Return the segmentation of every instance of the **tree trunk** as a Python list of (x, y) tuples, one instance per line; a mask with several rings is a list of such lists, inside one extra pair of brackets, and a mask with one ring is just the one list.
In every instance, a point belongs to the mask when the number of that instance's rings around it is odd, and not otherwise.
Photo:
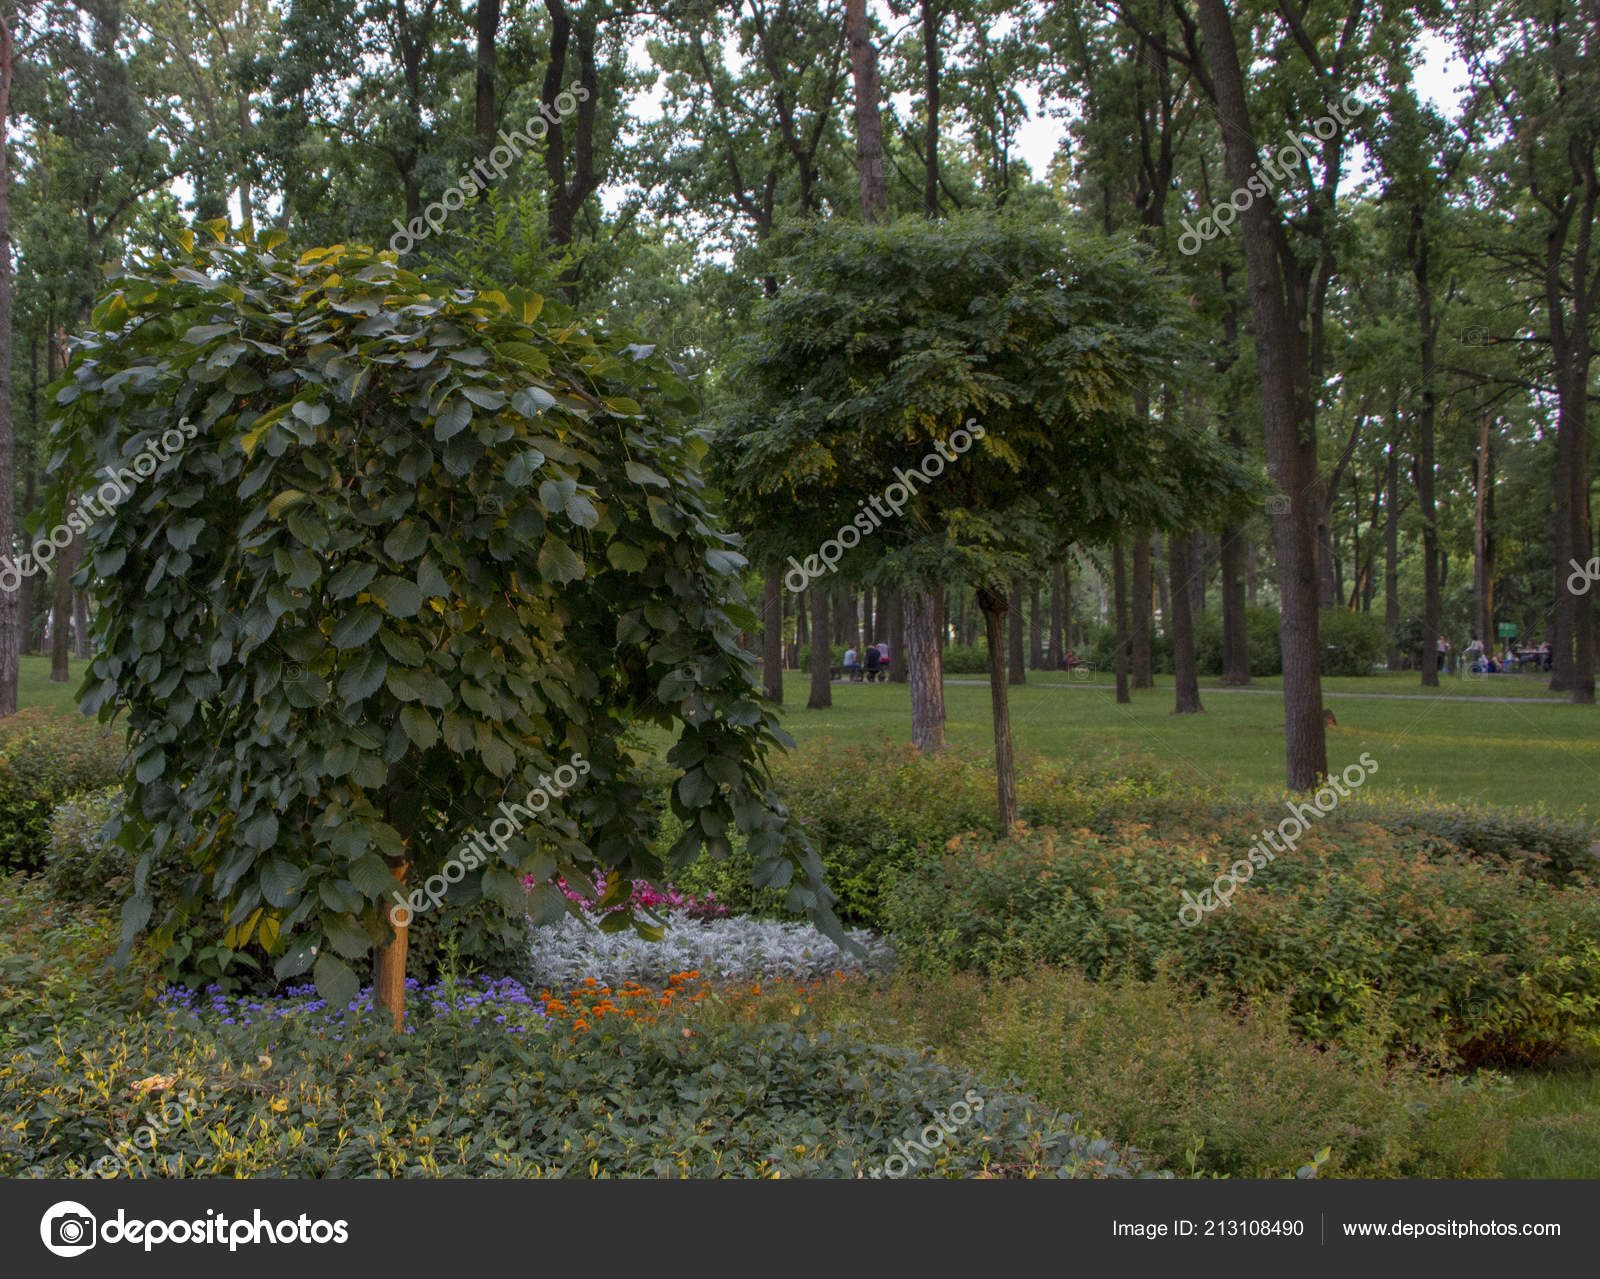
[(1064, 560), (1054, 566), (1052, 576), (1050, 633), (1048, 654), (1051, 669), (1059, 669), (1067, 647), (1066, 624), (1067, 593), (1069, 588), (1069, 566)]
[(857, 133), (857, 163), (863, 220), (869, 224), (884, 221), (888, 214), (887, 188), (884, 167), (877, 51), (871, 42), (871, 32), (865, 0), (846, 0), (844, 18), (854, 83)]
[(1224, 528), (1220, 548), (1223, 659), (1223, 683), (1227, 686), (1242, 686), (1250, 684), (1248, 633), (1245, 612), (1245, 532), (1242, 526), (1233, 524)]
[(925, 752), (941, 750), (946, 746), (944, 708), (942, 692), (942, 662), (939, 638), (941, 603), (933, 591), (914, 585), (904, 591), (904, 648), (906, 652), (911, 708), (913, 746)]
[(807, 709), (831, 708), (831, 653), (829, 641), (830, 633), (828, 623), (829, 610), (826, 584), (819, 582), (810, 588), (812, 631), (810, 669), (811, 679)]
[[(1009, 683), (1019, 685), (1025, 684), (1022, 588), (1018, 579), (1012, 583), (1008, 603), (1008, 625), (1007, 629), (1009, 665)], [(978, 606), (982, 609), (982, 594), (980, 590)], [(986, 636), (988, 623), (986, 618)]]
[[(475, 129), (481, 156), (488, 157), (496, 142), (495, 84), (496, 56), (495, 42), (500, 22), (500, 0), (477, 0), (475, 19), (476, 53), (475, 76)], [(487, 197), (488, 189), (485, 185), (482, 194)]]
[[(409, 917), (403, 925), (395, 925), (391, 916), (390, 923), (394, 930), (394, 939), (376, 950), (374, 961), (374, 997), (376, 1005), (391, 1013), (396, 1031), (402, 1030), (404, 1025), (406, 961), (409, 931)], [(391, 867), (396, 883), (395, 890), (402, 898), (408, 864), (402, 862), (397, 866)]]
[(795, 600), (796, 626), (796, 648), (809, 644), (810, 636), (807, 602), (809, 592), (803, 592), (796, 595)]
[(989, 656), (988, 664), (995, 746), (995, 760), (999, 819), (1002, 830), (1009, 833), (1018, 821), (1015, 772), (1012, 749), (1005, 664), (1002, 656), (1007, 639), (1008, 602), (1004, 593), (997, 589), (979, 588), (978, 603), (983, 615)]
[(1480, 413), (1480, 424), (1474, 528), (1474, 581), (1478, 635), (1491, 653), (1495, 647), (1493, 592), (1493, 547), (1492, 536), (1493, 506), (1492, 415), (1486, 409)]
[(783, 654), (782, 650), (784, 593), (782, 581), (782, 566), (775, 564), (769, 567), (766, 574), (763, 625), (763, 667), (765, 696), (775, 705), (781, 705), (783, 700)]
[(1029, 650), (1029, 668), (1035, 670), (1044, 669), (1044, 642), (1047, 624), (1042, 616), (1041, 603), (1041, 591), (1039, 585), (1034, 585), (1031, 590), (1029, 615), (1030, 621), (1028, 638)]
[(1170, 533), (1166, 540), (1167, 558), (1171, 580), (1171, 610), (1167, 626), (1173, 645), (1175, 685), (1175, 714), (1197, 713), (1203, 710), (1199, 694), (1190, 593), (1182, 577), (1184, 566), (1190, 562), (1189, 545), (1195, 535), (1187, 533)]
[(839, 642), (843, 644), (849, 649), (855, 649), (859, 658), (861, 643), (857, 606), (857, 587), (852, 583), (845, 583), (842, 592), (842, 604)]
[(1398, 448), (1391, 442), (1388, 452), (1385, 483), (1385, 561), (1384, 580), (1385, 602), (1385, 626), (1389, 644), (1387, 665), (1390, 670), (1400, 669), (1402, 658), (1397, 646), (1396, 637), (1399, 621), (1398, 580), (1398, 545), (1399, 513)]
[(1187, 587), (1190, 599), (1191, 618), (1197, 617), (1204, 612), (1208, 575), (1205, 537), (1201, 532), (1193, 531), (1188, 538), (1188, 562)]
[(1116, 703), (1131, 703), (1129, 687), (1129, 636), (1126, 564), (1120, 537), (1113, 545), (1113, 609), (1115, 616), (1115, 649)]
[(73, 633), (73, 657), (79, 660), (87, 660), (89, 656), (87, 602), (86, 592), (82, 590), (74, 590), (72, 599)]
[[(12, 32), (8, 21), (0, 16), (0, 552), (12, 555), (15, 542), (14, 490), (15, 486), (15, 438), (12, 417), (12, 244), (9, 209), (9, 107), (13, 65)], [(19, 600), (16, 591), (0, 591), (0, 716), (13, 715), (17, 711), (19, 660)]]
[(72, 599), (71, 577), (76, 569), (80, 540), (75, 534), (67, 546), (59, 550), (53, 590), (50, 681), (55, 682), (66, 682), (70, 679), (69, 654)]
[[(30, 654), (37, 650), (34, 641), (32, 620), (35, 612), (35, 589), (36, 575), (31, 575), (22, 579), (18, 593), (17, 614), (17, 625), (19, 653)], [(23, 519), (17, 522), (19, 526), (25, 525), (27, 517), (32, 514), (36, 499), (36, 476), (31, 456), (24, 459), (26, 470)], [(37, 428), (38, 418), (35, 412), (31, 417), (31, 424)]]
[[(1292, 317), (1285, 291), (1285, 266), (1275, 253), (1281, 228), (1268, 221), (1270, 200), (1255, 200), (1242, 212), (1242, 239), (1248, 271), (1267, 459), (1280, 491), (1291, 496), (1288, 509), (1273, 518), (1281, 597), (1286, 781), (1290, 790), (1311, 789), (1327, 771), (1325, 729), (1320, 685), (1317, 564), (1315, 542), (1315, 503), (1306, 499), (1317, 492), (1316, 436), (1309, 384), (1306, 321), (1300, 289), (1296, 288), (1296, 312)], [(1235, 188), (1247, 189), (1258, 157), (1231, 18), (1222, 0), (1196, 0), (1224, 143), (1228, 179)]]
[(1157, 538), (1151, 540), (1151, 571), (1154, 582), (1157, 606), (1163, 619), (1170, 617), (1169, 574), (1163, 570), (1163, 564), (1171, 552), (1171, 548)]
[(905, 620), (903, 594), (897, 589), (884, 595), (882, 604), (886, 617), (887, 640), (890, 652), (889, 681), (896, 683), (907, 683), (909, 670), (905, 644)]
[(939, 139), (938, 124), (940, 101), (940, 53), (938, 41), (939, 11), (937, 0), (922, 0), (921, 9), (926, 112), (927, 120), (924, 163), (924, 212), (926, 217), (936, 220), (940, 215), (939, 190)]
[(1134, 535), (1131, 628), (1132, 688), (1144, 689), (1153, 687), (1151, 643), (1152, 625), (1152, 597), (1153, 587), (1149, 532), (1141, 528)]

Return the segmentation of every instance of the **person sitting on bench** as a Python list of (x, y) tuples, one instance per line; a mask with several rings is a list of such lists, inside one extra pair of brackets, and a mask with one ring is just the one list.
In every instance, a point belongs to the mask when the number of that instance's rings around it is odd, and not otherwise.
[(876, 645), (868, 645), (865, 650), (864, 657), (864, 668), (866, 682), (878, 682), (882, 660), (881, 653)]
[(852, 647), (845, 651), (843, 664), (846, 677), (853, 682), (858, 681), (861, 676), (861, 668), (856, 652)]

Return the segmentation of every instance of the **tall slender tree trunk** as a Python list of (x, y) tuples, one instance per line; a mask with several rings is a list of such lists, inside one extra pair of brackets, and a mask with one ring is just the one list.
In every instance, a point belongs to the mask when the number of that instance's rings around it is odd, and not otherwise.
[(87, 594), (82, 590), (74, 590), (72, 602), (73, 632), (73, 657), (79, 660), (87, 660), (90, 654), (88, 638)]
[(1129, 637), (1126, 565), (1122, 542), (1119, 537), (1113, 545), (1113, 609), (1115, 616), (1115, 654), (1116, 700), (1119, 704), (1132, 702), (1129, 687)]
[(854, 84), (859, 188), (864, 222), (873, 223), (886, 220), (888, 212), (880, 107), (880, 92), (877, 52), (871, 41), (871, 31), (865, 0), (846, 0), (844, 18)]
[[(8, 20), (0, 16), (0, 554), (14, 555), (15, 537), (14, 491), (15, 487), (15, 438), (12, 417), (12, 244), (9, 209), (9, 106), (13, 67), (12, 31)], [(19, 600), (16, 592), (0, 590), (0, 716), (12, 715), (17, 711), (19, 662)]]
[(941, 628), (942, 603), (933, 591), (913, 586), (904, 591), (904, 646), (907, 656), (909, 689), (911, 694), (912, 742), (919, 749), (926, 752), (941, 750), (946, 746), (944, 706), (942, 692), (942, 659), (939, 632)]
[[(35, 612), (35, 591), (36, 575), (31, 575), (22, 579), (18, 594), (18, 617), (17, 622), (19, 653), (33, 653), (36, 649), (33, 632), (33, 619)], [(26, 470), (23, 520), (19, 521), (19, 526), (25, 525), (27, 517), (32, 514), (36, 500), (36, 476), (31, 457), (24, 459)], [(36, 414), (32, 420), (35, 426), (38, 420)]]
[(1171, 580), (1171, 610), (1168, 620), (1168, 630), (1173, 644), (1175, 687), (1175, 714), (1188, 714), (1202, 711), (1198, 683), (1190, 593), (1182, 577), (1184, 567), (1190, 562), (1189, 545), (1194, 534), (1178, 532), (1168, 534), (1166, 541), (1167, 558)]
[(1152, 623), (1152, 596), (1153, 586), (1149, 532), (1140, 528), (1134, 534), (1131, 627), (1131, 646), (1132, 686), (1136, 689), (1153, 688), (1151, 643)]
[(937, 0), (922, 0), (921, 7), (925, 96), (927, 123), (925, 139), (924, 176), (924, 214), (932, 220), (940, 217), (939, 186), (939, 124), (941, 63), (938, 36), (940, 13)]
[(1220, 551), (1223, 658), (1223, 683), (1227, 686), (1242, 686), (1250, 684), (1248, 633), (1245, 612), (1245, 531), (1240, 524), (1231, 524), (1223, 529)]
[[(1024, 666), (1023, 603), (1021, 583), (1019, 579), (1011, 584), (1008, 605), (1008, 627), (1009, 683), (1019, 685), (1027, 683)], [(978, 607), (982, 608), (982, 594), (980, 590)]]
[(1390, 670), (1400, 669), (1403, 660), (1398, 648), (1396, 638), (1399, 622), (1398, 573), (1399, 489), (1398, 447), (1392, 442), (1389, 446), (1385, 476), (1385, 552), (1384, 585), (1385, 605), (1384, 618), (1389, 647), (1387, 665)]
[(55, 682), (67, 682), (70, 678), (69, 659), (72, 600), (71, 576), (76, 570), (81, 538), (76, 536), (59, 552), (53, 589), (50, 681)]
[(487, 157), (496, 143), (495, 80), (496, 68), (496, 37), (500, 22), (500, 0), (477, 0), (475, 17), (476, 57), (475, 66), (475, 128), (480, 154)]
[(1053, 566), (1052, 580), (1049, 649), (1049, 662), (1052, 669), (1060, 669), (1067, 644), (1065, 629), (1069, 566), (1065, 560)]
[(765, 578), (763, 622), (763, 671), (765, 697), (775, 705), (781, 705), (783, 700), (783, 649), (784, 593), (782, 579), (782, 565), (774, 564), (768, 567)]
[(852, 583), (845, 583), (841, 594), (842, 602), (839, 641), (849, 649), (855, 649), (859, 659), (861, 647), (860, 632), (857, 607), (857, 587)]
[(905, 645), (904, 606), (902, 591), (896, 589), (884, 595), (882, 605), (884, 611), (890, 655), (889, 680), (895, 683), (908, 683), (908, 662)]
[(1480, 413), (1480, 424), (1474, 528), (1474, 580), (1478, 634), (1490, 652), (1494, 651), (1495, 637), (1493, 594), (1494, 589), (1492, 524), (1494, 516), (1493, 505), (1493, 491), (1492, 414), (1485, 410)]
[[(1281, 597), (1286, 780), (1289, 790), (1311, 789), (1327, 771), (1325, 730), (1320, 683), (1318, 597), (1315, 533), (1316, 435), (1310, 393), (1305, 314), (1297, 285), (1295, 314), (1291, 317), (1284, 270), (1294, 264), (1281, 262), (1267, 201), (1255, 200), (1240, 215), (1249, 283), (1267, 459), (1281, 491), (1291, 496), (1287, 510), (1273, 518)], [(1228, 181), (1237, 189), (1247, 189), (1258, 158), (1231, 18), (1222, 0), (1196, 0), (1224, 143)]]
[(1009, 832), (1018, 820), (1015, 771), (1012, 749), (1005, 664), (1003, 657), (1007, 640), (1007, 616), (1009, 609), (1006, 595), (1001, 590), (984, 587), (978, 590), (978, 604), (983, 616), (988, 647), (988, 669), (994, 731), (999, 820), (1003, 830)]
[(1028, 639), (1029, 651), (1028, 663), (1031, 670), (1040, 670), (1044, 668), (1044, 642), (1046, 631), (1046, 623), (1041, 611), (1041, 589), (1036, 583), (1031, 589), (1029, 615), (1030, 619)]
[(1163, 565), (1170, 554), (1170, 546), (1166, 545), (1158, 538), (1152, 538), (1151, 543), (1151, 571), (1155, 586), (1158, 607), (1162, 618), (1170, 617), (1169, 574), (1163, 570)]
[(810, 588), (812, 641), (810, 663), (810, 688), (807, 709), (831, 708), (831, 652), (829, 640), (830, 634), (828, 623), (829, 609), (826, 583), (818, 582)]

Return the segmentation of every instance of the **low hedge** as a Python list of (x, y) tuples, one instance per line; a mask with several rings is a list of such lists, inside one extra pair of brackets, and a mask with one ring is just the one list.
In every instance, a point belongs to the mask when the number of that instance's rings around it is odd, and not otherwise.
[(1584, 890), (1564, 890), (1500, 867), (1416, 847), (1375, 823), (1318, 826), (1240, 885), (1227, 908), (1214, 909), (1191, 928), (1179, 924), (1180, 891), (1198, 895), (1249, 848), (1261, 825), (1241, 818), (1186, 837), (1159, 837), (1141, 824), (1115, 823), (1110, 831), (1033, 829), (1012, 842), (978, 835), (954, 840), (939, 864), (897, 879), (885, 908), (902, 961), (925, 972), (974, 969), (1000, 975), (1022, 974), (1041, 964), (1073, 967), (1097, 976), (1128, 974), (1147, 980), (1164, 961), (1182, 978), (1245, 997), (1284, 991), (1297, 1029), (1314, 1042), (1344, 1041), (1383, 1025), (1394, 1050), (1444, 1050), (1463, 1062), (1535, 1063), (1568, 1047), (1600, 1045), (1600, 899)]
[(116, 783), (126, 744), (121, 732), (107, 729), (77, 713), (30, 706), (0, 720), (0, 872), (36, 873), (44, 868), (52, 812), (59, 803), (71, 797)]

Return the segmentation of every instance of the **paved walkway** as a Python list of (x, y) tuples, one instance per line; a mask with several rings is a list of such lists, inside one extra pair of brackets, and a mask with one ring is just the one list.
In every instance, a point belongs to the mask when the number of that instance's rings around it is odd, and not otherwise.
[[(1325, 691), (1321, 694), (1325, 700), (1335, 698), (1382, 700), (1418, 700), (1492, 704), (1503, 703), (1545, 704), (1559, 706), (1572, 704), (1564, 699), (1547, 697), (1515, 697), (1374, 693), (1361, 693)], [(1282, 690), (1265, 688), (1201, 686), (1200, 691), (1202, 697), (1217, 694), (1250, 694), (1282, 697)], [(1104, 691), (1113, 689), (1113, 685), (1098, 683), (1041, 683), (1031, 680), (1027, 687), (1061, 688)], [(987, 680), (945, 678), (945, 684), (987, 686)], [(1171, 691), (1171, 684), (1164, 686), (1166, 691)]]

